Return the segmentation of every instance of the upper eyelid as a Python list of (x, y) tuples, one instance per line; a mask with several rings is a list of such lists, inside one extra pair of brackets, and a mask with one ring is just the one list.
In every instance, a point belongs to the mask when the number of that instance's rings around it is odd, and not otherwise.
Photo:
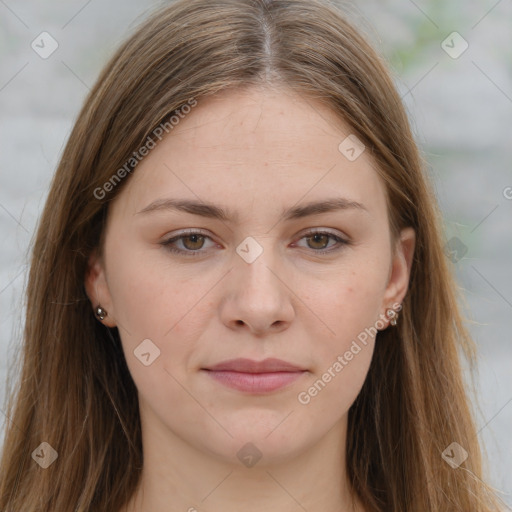
[[(334, 232), (330, 230), (334, 228), (306, 228), (295, 236), (301, 238), (307, 235), (320, 233), (321, 234), (328, 234), (333, 236), (337, 236), (346, 240), (348, 240), (349, 236), (342, 232)], [(215, 238), (200, 228), (189, 228), (176, 234), (168, 237), (167, 240), (177, 239), (188, 236), (196, 234), (215, 240)]]

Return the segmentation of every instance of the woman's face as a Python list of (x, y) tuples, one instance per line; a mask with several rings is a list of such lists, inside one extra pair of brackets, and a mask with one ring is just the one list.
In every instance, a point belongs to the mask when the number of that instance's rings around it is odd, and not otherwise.
[[(255, 88), (201, 100), (142, 160), (109, 210), (103, 260), (93, 258), (86, 286), (94, 306), (99, 302), (108, 314), (103, 323), (118, 327), (129, 370), (138, 389), (143, 429), (159, 439), (194, 448), (222, 460), (250, 465), (262, 455), (261, 464), (295, 456), (331, 434), (334, 441), (345, 431), (348, 411), (363, 385), (373, 353), (376, 329), (389, 328), (384, 314), (405, 296), (414, 241), (412, 229), (404, 230), (393, 257), (384, 187), (368, 154), (347, 138), (352, 131), (324, 106), (289, 92)], [(270, 358), (282, 360), (274, 366), (243, 366), (239, 361), (213, 372), (213, 366), (238, 358), (260, 362)]]

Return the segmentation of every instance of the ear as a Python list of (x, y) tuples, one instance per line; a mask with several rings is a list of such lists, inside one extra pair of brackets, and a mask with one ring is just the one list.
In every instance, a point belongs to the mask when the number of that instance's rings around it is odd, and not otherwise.
[(387, 285), (384, 293), (382, 306), (384, 316), (388, 308), (396, 308), (398, 304), (401, 304), (406, 294), (408, 287), (414, 252), (416, 238), (414, 229), (409, 227), (402, 230), (396, 244), (395, 251), (393, 258)]
[(103, 320), (97, 319), (109, 327), (116, 327), (114, 309), (110, 292), (106, 278), (106, 274), (104, 264), (96, 249), (90, 255), (84, 283), (87, 295), (90, 299), (94, 314), (97, 306), (99, 305), (108, 313)]

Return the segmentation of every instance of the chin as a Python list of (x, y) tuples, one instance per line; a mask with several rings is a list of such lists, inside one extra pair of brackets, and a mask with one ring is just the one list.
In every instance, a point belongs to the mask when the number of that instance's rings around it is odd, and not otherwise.
[(284, 424), (276, 427), (280, 423), (275, 423), (272, 429), (265, 425), (255, 425), (244, 421), (237, 424), (230, 424), (229, 431), (233, 437), (217, 433), (213, 435), (205, 435), (203, 441), (207, 439), (211, 441), (204, 447), (216, 457), (230, 464), (245, 466), (249, 468), (256, 467), (260, 468), (287, 462), (294, 458), (315, 441), (311, 439), (302, 438), (303, 432), (297, 432), (288, 428), (284, 428)]

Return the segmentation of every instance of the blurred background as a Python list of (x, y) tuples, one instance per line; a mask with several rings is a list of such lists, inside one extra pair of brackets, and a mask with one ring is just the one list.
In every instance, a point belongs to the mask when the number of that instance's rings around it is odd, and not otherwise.
[[(334, 1), (342, 6), (388, 62), (408, 111), (443, 213), (447, 258), (451, 261), (465, 299), (465, 313), (479, 349), (478, 371), (475, 375), (478, 435), (487, 450), (489, 481), (505, 494), (504, 500), (512, 506), (512, 228), (512, 1), (481, 0), (477, 2), (430, 0), (367, 0), (361, 3)], [(29, 250), (54, 171), (85, 96), (115, 48), (160, 2), (148, 0), (71, 0), (67, 2), (0, 0), (0, 350), (0, 424), (5, 423), (6, 376), (20, 347)]]

